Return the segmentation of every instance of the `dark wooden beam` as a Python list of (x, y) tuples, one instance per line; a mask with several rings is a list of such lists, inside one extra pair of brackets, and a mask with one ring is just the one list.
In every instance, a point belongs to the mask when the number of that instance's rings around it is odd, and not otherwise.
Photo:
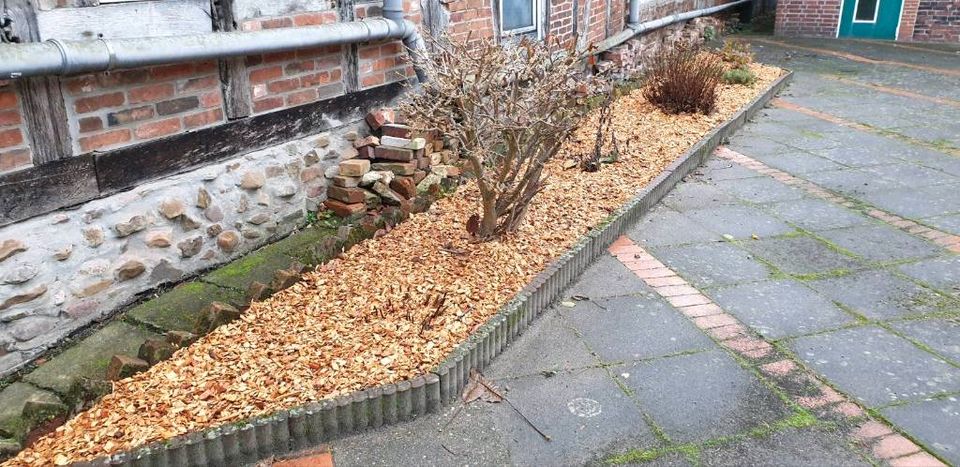
[(97, 198), (99, 194), (93, 156), (85, 155), (55, 161), (6, 174), (0, 175), (0, 224), (1, 226), (61, 208), (71, 206)]
[[(219, 60), (221, 83), (225, 104), (226, 115), (228, 119), (236, 119), (246, 117), (253, 114), (250, 92), (250, 84), (245, 63), (245, 57), (236, 57)], [(238, 29), (234, 9), (233, 0), (211, 0), (211, 13), (214, 31), (234, 31)]]
[[(72, 156), (73, 152), (67, 114), (59, 78), (55, 76), (42, 76), (16, 80), (16, 87), (21, 100), (22, 112), (32, 152), (33, 165), (40, 165)], [(40, 38), (35, 12), (32, 5), (26, 0), (8, 0), (7, 7), (13, 19), (13, 35), (22, 42), (39, 42)]]
[[(352, 93), (360, 90), (359, 73), (359, 67), (358, 44), (349, 44), (341, 46), (342, 54), (341, 58), (342, 80), (345, 93)], [(355, 20), (355, 0), (341, 0), (337, 2), (340, 19), (339, 17), (340, 22), (350, 22)]]

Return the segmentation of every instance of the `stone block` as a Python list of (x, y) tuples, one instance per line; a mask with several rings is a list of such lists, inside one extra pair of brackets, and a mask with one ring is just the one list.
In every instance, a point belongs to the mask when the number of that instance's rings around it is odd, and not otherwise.
[(393, 123), (396, 117), (394, 111), (390, 109), (378, 109), (380, 110), (375, 110), (367, 114), (365, 120), (372, 130), (378, 130), (385, 124)]
[(360, 177), (351, 177), (339, 175), (334, 177), (333, 177), (332, 181), (335, 186), (346, 188), (354, 188), (358, 186), (360, 182)]
[(208, 333), (220, 326), (239, 318), (241, 314), (237, 308), (228, 304), (220, 302), (213, 302), (200, 312), (194, 330), (194, 334), (203, 335)]
[(173, 331), (168, 331), (165, 335), (167, 342), (173, 346), (179, 348), (186, 347), (194, 343), (198, 338), (198, 336), (190, 332), (186, 331), (175, 330)]
[(379, 146), (375, 148), (374, 153), (375, 158), (384, 160), (393, 161), (408, 162), (414, 160), (414, 154), (412, 150), (408, 149), (383, 146)]
[(371, 169), (377, 171), (386, 171), (394, 173), (396, 175), (413, 175), (417, 168), (415, 163), (384, 162), (379, 162), (371, 164)]
[(395, 178), (390, 184), (389, 187), (396, 192), (405, 198), (409, 199), (414, 197), (417, 192), (413, 177), (404, 176)]
[(397, 138), (411, 138), (413, 133), (413, 129), (406, 125), (393, 123), (391, 124), (386, 124), (381, 127), (381, 132), (382, 136), (387, 137), (387, 136)]
[(291, 286), (299, 280), (300, 276), (300, 272), (294, 269), (277, 270), (274, 277), (274, 278), (270, 285), (270, 288), (275, 291), (282, 290)]
[(383, 146), (411, 150), (420, 150), (426, 148), (426, 139), (422, 138), (413, 138), (409, 139), (405, 138), (400, 138), (388, 136), (383, 136), (380, 140), (380, 144)]
[(339, 175), (346, 176), (358, 177), (363, 175), (371, 169), (371, 165), (370, 161), (361, 159), (353, 159), (351, 160), (344, 161), (339, 164)]
[(369, 136), (355, 140), (353, 143), (354, 148), (358, 149), (369, 146), (377, 146), (381, 144), (380, 139), (373, 135), (369, 135)]
[(364, 212), (366, 210), (366, 206), (362, 203), (347, 204), (333, 199), (329, 199), (324, 202), (324, 206), (328, 209), (332, 211), (337, 215), (341, 217), (348, 217), (352, 215)]
[(111, 381), (116, 381), (126, 378), (143, 371), (149, 368), (149, 364), (145, 361), (138, 358), (132, 357), (125, 355), (114, 355), (111, 359), (106, 374), (106, 378)]
[(138, 358), (142, 359), (152, 366), (163, 360), (170, 358), (176, 349), (175, 347), (164, 339), (156, 338), (146, 339), (139, 349), (138, 354)]
[(327, 193), (329, 198), (343, 202), (347, 204), (359, 203), (364, 201), (363, 189), (358, 188), (346, 188), (335, 186), (330, 186)]

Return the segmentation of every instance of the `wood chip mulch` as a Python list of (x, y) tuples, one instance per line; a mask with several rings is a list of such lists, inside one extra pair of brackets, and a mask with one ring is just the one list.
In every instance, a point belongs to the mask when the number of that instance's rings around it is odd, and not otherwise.
[(548, 167), (549, 185), (533, 202), (522, 230), (500, 241), (472, 245), (463, 225), (478, 205), (476, 190), (469, 185), (439, 201), (426, 213), (417, 215), (382, 237), (362, 242), (341, 257), (304, 276), (298, 284), (250, 307), (241, 319), (222, 327), (145, 372), (116, 383), (112, 393), (3, 465), (61, 465), (130, 449), (153, 441), (241, 420), (376, 385), (400, 381), (429, 371), (548, 264), (638, 191), (692, 145), (760, 93), (783, 73), (777, 68), (752, 65), (759, 78), (753, 87), (723, 86), (715, 114), (667, 116), (648, 103), (637, 90), (615, 102), (613, 124), (621, 153), (619, 160), (593, 173), (562, 169), (563, 161), (593, 150), (596, 114), (589, 117), (558, 159)]

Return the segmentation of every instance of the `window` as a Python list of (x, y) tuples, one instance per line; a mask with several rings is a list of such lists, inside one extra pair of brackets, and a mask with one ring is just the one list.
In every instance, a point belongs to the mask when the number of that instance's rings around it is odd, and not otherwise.
[(879, 0), (857, 0), (855, 7), (854, 22), (864, 22), (871, 23), (876, 22), (877, 11), (879, 4)]
[(515, 34), (536, 31), (539, 15), (538, 0), (499, 0), (500, 8), (501, 32), (505, 34)]

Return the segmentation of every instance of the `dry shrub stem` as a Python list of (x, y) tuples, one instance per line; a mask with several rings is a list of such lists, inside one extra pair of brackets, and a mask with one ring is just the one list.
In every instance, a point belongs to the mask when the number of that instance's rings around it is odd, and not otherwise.
[(459, 42), (441, 38), (428, 38), (433, 52), (420, 63), (431, 78), (419, 93), (411, 93), (400, 107), (413, 126), (425, 129), (436, 128), (457, 139), (462, 156), (467, 161), (466, 172), (475, 178), (480, 194), (481, 213), (468, 224), (476, 240), (487, 241), (516, 230), (521, 223), (530, 202), (544, 187), (544, 164), (555, 156), (582, 117), (589, 111), (584, 104), (585, 76), (582, 72), (585, 53), (524, 39), (514, 44), (497, 44), (487, 39)]
[(663, 48), (650, 65), (649, 80), (643, 91), (644, 97), (667, 113), (677, 114), (684, 113), (695, 113), (710, 114), (715, 110), (718, 86), (721, 82), (724, 69), (723, 63), (714, 55), (702, 52), (699, 48), (678, 46), (673, 48)]

